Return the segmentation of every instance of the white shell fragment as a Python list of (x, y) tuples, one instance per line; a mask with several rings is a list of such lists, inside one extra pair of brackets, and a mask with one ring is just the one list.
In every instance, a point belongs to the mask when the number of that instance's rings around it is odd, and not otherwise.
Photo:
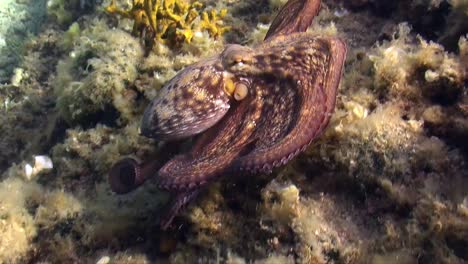
[(15, 86), (16, 87), (20, 86), (20, 84), (22, 80), (25, 75), (24, 69), (20, 68), (16, 68), (15, 67), (13, 76), (11, 78), (11, 85)]
[(28, 179), (29, 179), (33, 172), (33, 168), (30, 164), (26, 164), (25, 167), (25, 173)]
[(49, 156), (43, 155), (39, 155), (37, 156), (33, 156), (35, 161), (33, 166), (29, 164), (26, 164), (24, 168), (25, 168), (25, 174), (28, 180), (31, 180), (32, 177), (36, 175), (40, 172), (44, 170), (52, 169), (53, 167), (53, 163)]
[(100, 258), (96, 263), (97, 264), (106, 264), (110, 263), (110, 257), (108, 256), (104, 256)]

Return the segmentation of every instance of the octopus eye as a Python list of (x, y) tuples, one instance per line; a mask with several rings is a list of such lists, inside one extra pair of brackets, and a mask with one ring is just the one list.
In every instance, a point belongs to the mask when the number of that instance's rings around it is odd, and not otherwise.
[(234, 99), (238, 101), (242, 100), (247, 96), (248, 92), (248, 88), (246, 84), (242, 82), (238, 83), (236, 83), (234, 93)]

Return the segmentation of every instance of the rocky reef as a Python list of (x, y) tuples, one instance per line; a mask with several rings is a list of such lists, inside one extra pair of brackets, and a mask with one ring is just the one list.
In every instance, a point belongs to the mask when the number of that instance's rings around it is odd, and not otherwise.
[[(112, 193), (107, 182), (107, 174), (113, 163), (123, 157), (142, 158), (163, 156), (162, 143), (140, 136), (138, 130), (144, 108), (166, 82), (187, 65), (219, 52), (227, 42), (253, 46), (262, 40), (277, 10), (285, 1), (260, 1), (246, 0), (200, 1), (189, 39), (161, 41), (164, 31), (156, 34), (151, 45), (135, 29), (135, 19), (124, 13), (133, 7), (125, 1), (44, 1), (39, 25), (26, 37), (22, 36), (32, 19), (16, 20), (13, 31), (0, 31), (2, 38), (11, 37), (7, 49), (16, 48), (14, 53), (0, 51), (0, 64), (10, 67), (0, 74), (0, 263), (359, 263), (464, 263), (468, 262), (468, 48), (468, 0), (358, 1), (323, 0), (321, 12), (309, 31), (319, 35), (339, 35), (348, 43), (348, 53), (334, 116), (323, 136), (302, 154), (271, 174), (259, 174), (246, 177), (225, 177), (213, 184), (174, 221), (177, 228), (162, 232), (155, 220), (164, 212), (169, 196), (149, 183), (132, 193), (123, 196)], [(222, 12), (222, 25), (230, 30), (216, 37), (202, 26), (203, 21), (218, 21)], [(19, 19), (31, 13), (9, 10), (1, 4), (1, 12)], [(12, 4), (28, 10), (35, 1), (22, 0)], [(113, 5), (121, 11), (108, 12)]]

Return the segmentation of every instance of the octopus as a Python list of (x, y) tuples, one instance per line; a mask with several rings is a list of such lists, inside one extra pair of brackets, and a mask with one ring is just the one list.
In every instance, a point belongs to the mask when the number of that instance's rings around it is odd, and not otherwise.
[(198, 195), (204, 187), (222, 175), (239, 174), (269, 173), (276, 167), (283, 165), (296, 156), (321, 134), (327, 125), (334, 110), (337, 92), (344, 65), (346, 45), (339, 37), (319, 36), (305, 32), (320, 9), (320, 0), (290, 0), (283, 6), (269, 28), (263, 43), (252, 48), (235, 44), (227, 45), (221, 53), (189, 66), (177, 73), (175, 77), (166, 83), (158, 95), (147, 107), (143, 114), (140, 131), (143, 136), (163, 141), (175, 141), (197, 136), (188, 152), (172, 156), (166, 163), (156, 158), (142, 163), (130, 157), (122, 159), (111, 168), (109, 179), (112, 190), (120, 194), (132, 191), (152, 177), (157, 186), (175, 195), (166, 216), (161, 219), (161, 229), (167, 229), (180, 210)]

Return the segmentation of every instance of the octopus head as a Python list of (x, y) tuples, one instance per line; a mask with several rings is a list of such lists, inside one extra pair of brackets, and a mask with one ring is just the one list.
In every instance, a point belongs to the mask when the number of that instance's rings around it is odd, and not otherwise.
[(188, 67), (181, 71), (163, 87), (158, 95), (145, 110), (142, 121), (141, 128), (142, 135), (160, 140), (172, 140), (186, 138), (202, 132), (216, 124), (227, 112), (233, 103), (245, 99), (248, 95), (250, 84), (249, 78), (242, 73), (246, 71), (245, 67), (248, 67), (250, 58), (250, 49), (237, 45), (229, 45), (221, 55), (206, 60)]

